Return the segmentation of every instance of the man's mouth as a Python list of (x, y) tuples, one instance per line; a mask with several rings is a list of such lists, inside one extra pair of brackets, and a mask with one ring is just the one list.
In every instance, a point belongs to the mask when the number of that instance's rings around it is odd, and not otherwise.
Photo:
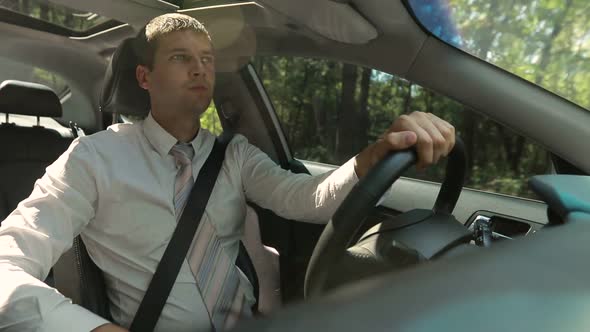
[(189, 87), (189, 90), (203, 92), (201, 91), (206, 91), (208, 90), (207, 86), (203, 85), (194, 85)]

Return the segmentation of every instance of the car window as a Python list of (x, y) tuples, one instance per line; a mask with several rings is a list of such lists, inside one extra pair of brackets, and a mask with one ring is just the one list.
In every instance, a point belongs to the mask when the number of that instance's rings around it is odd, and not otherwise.
[[(458, 135), (464, 140), (468, 154), (468, 172), (466, 186), (475, 189), (523, 197), (535, 197), (525, 183), (532, 174), (547, 173), (550, 167), (549, 154), (534, 143), (451, 99), (423, 88), (416, 84), (379, 71), (331, 61), (291, 57), (258, 57), (252, 62), (269, 95), (295, 158), (335, 165), (340, 165), (358, 153), (362, 148), (375, 141), (399, 115), (413, 111), (431, 112), (453, 124)], [(429, 181), (442, 182), (445, 167), (432, 167), (424, 172), (410, 171), (405, 176)]]
[(590, 110), (590, 24), (587, 18), (590, 13), (590, 7), (587, 0), (569, 0), (565, 1), (547, 0), (493, 0), (408, 0), (409, 7), (418, 21), (435, 36), (451, 45), (493, 64), (561, 96)]
[(41, 84), (50, 88), (61, 98), (65, 96), (70, 90), (64, 78), (57, 74), (43, 68), (21, 63), (14, 60), (3, 57), (0, 57), (0, 82), (7, 80), (16, 80)]

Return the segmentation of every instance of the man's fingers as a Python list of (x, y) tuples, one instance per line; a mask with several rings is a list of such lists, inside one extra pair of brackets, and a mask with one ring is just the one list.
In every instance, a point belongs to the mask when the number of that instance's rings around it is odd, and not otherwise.
[(414, 112), (408, 115), (401, 115), (392, 125), (389, 129), (387, 134), (383, 138), (388, 140), (389, 150), (395, 150), (410, 147), (406, 145), (400, 145), (399, 137), (395, 136), (388, 136), (396, 133), (400, 133), (409, 131), (414, 133), (416, 136), (415, 144), (418, 156), (417, 169), (423, 169), (432, 164), (438, 162), (440, 158), (449, 154), (453, 147), (455, 142), (455, 131), (454, 127), (445, 121), (430, 113), (418, 112)]
[(433, 163), (433, 143), (427, 131), (422, 128), (421, 124), (425, 122), (429, 122), (428, 118), (421, 112), (415, 112), (410, 115), (401, 115), (394, 124), (390, 130), (402, 132), (405, 131), (410, 131), (416, 134), (416, 148), (418, 156), (417, 168), (422, 169)]
[(416, 143), (417, 137), (415, 133), (410, 131), (404, 131), (402, 132), (391, 132), (384, 135), (381, 139), (377, 141), (373, 148), (371, 152), (371, 164), (374, 164), (385, 157), (386, 154), (392, 151), (397, 151), (406, 149), (411, 147)]
[(431, 148), (432, 154), (431, 160), (424, 160), (425, 166), (438, 162), (441, 156), (446, 156), (448, 150), (447, 146), (447, 142), (445, 138), (440, 131), (437, 125), (435, 125), (434, 120), (428, 113), (417, 113), (417, 122), (420, 127), (425, 131), (425, 137), (418, 137), (418, 146), (421, 147), (420, 142), (424, 141), (423, 145), (428, 152)]
[(445, 142), (445, 145), (443, 149), (443, 156), (448, 156), (454, 146), (455, 142), (455, 128), (450, 124), (431, 113), (426, 113), (430, 118), (432, 122), (437, 128), (440, 133), (443, 137)]
[(415, 133), (410, 131), (405, 131), (401, 132), (391, 132), (386, 135), (383, 140), (387, 145), (387, 151), (393, 151), (406, 149), (410, 147), (416, 143), (417, 137)]

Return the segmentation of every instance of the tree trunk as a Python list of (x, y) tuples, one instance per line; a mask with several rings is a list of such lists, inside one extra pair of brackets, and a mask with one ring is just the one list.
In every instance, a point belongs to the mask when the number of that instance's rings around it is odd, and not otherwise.
[(504, 149), (506, 161), (508, 161), (511, 165), (513, 164), (512, 160), (513, 156), (513, 142), (510, 134), (506, 134), (505, 131), (504, 127), (501, 125), (496, 123), (495, 125), (502, 140), (502, 144)]
[(426, 112), (429, 113), (433, 113), (433, 92), (429, 90), (424, 90), (426, 97)]
[(513, 151), (513, 158), (511, 161), (511, 167), (512, 171), (516, 174), (519, 174), (519, 165), (522, 158), (523, 153), (525, 144), (525, 138), (522, 136), (518, 135), (517, 137), (516, 135), (515, 145)]
[(315, 134), (317, 138), (317, 141), (329, 151), (335, 150), (334, 145), (334, 136), (335, 138), (333, 127), (335, 126), (329, 126), (333, 122), (328, 122), (328, 118), (333, 119), (337, 111), (334, 106), (327, 107), (326, 95), (328, 94), (328, 90), (332, 89), (335, 83), (331, 78), (331, 74), (334, 69), (334, 62), (330, 62), (322, 65), (326, 70), (326, 75), (321, 75), (321, 73), (316, 74), (316, 80), (319, 80), (319, 75), (321, 78), (320, 89), (314, 90), (312, 100), (312, 106), (314, 113), (314, 118), (316, 130)]
[(464, 142), (467, 159), (467, 172), (466, 176), (465, 183), (469, 183), (469, 182), (474, 164), (475, 149), (475, 117), (472, 110), (471, 110), (464, 106), (464, 119), (463, 117), (464, 132), (462, 138)]
[(361, 76), (359, 106), (357, 134), (357, 143), (356, 150), (358, 151), (363, 148), (368, 144), (369, 119), (368, 110), (368, 102), (370, 90), (371, 79), (372, 69), (368, 68), (363, 68)]
[(50, 22), (49, 15), (49, 8), (47, 4), (41, 3), (40, 5), (39, 3), (40, 9), (40, 19), (46, 21), (46, 22)]
[(263, 79), (264, 71), (264, 58), (262, 57), (256, 57), (254, 61), (254, 67), (258, 75), (261, 80)]
[[(297, 110), (290, 118), (291, 129), (290, 132), (289, 141), (293, 143), (298, 146), (302, 146), (305, 140), (305, 136), (303, 139), (300, 143), (299, 141), (300, 137), (296, 137), (300, 127), (301, 118), (303, 111), (305, 97), (305, 93), (307, 86), (309, 78), (309, 67), (307, 63), (305, 63), (304, 70), (304, 76), (301, 85), (297, 94), (298, 98)], [(301, 145), (297, 145), (295, 144), (301, 143)]]
[(339, 164), (343, 163), (355, 153), (354, 148), (354, 134), (356, 131), (356, 115), (355, 94), (357, 78), (357, 69), (355, 65), (344, 64), (342, 68), (342, 86), (340, 104), (340, 114), (338, 120), (338, 128), (336, 150), (336, 159)]
[(412, 97), (411, 95), (413, 84), (412, 82), (409, 82), (407, 92), (404, 98), (403, 109), (403, 114), (407, 114), (411, 113), (411, 109)]
[(21, 0), (20, 4), (20, 8), (21, 12), (28, 13), (31, 11), (30, 2), (30, 0)]
[(323, 99), (320, 94), (316, 92), (312, 98), (312, 108), (314, 113), (314, 117), (315, 133), (318, 142), (324, 146), (327, 143), (325, 138), (326, 136), (326, 130), (325, 126), (326, 122), (326, 113), (324, 104)]

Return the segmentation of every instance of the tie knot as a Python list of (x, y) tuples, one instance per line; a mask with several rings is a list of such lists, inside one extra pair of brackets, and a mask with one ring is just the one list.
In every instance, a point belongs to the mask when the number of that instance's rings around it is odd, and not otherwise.
[(178, 143), (172, 147), (170, 153), (174, 158), (177, 166), (182, 167), (186, 166), (191, 164), (194, 154), (194, 150), (191, 144), (183, 143)]

